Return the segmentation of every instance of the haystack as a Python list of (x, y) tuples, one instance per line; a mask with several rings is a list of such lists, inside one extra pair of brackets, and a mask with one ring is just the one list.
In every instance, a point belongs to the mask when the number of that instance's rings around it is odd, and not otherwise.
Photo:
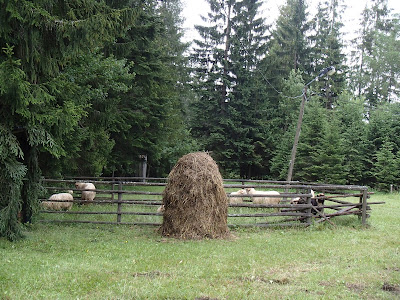
[(163, 202), (165, 210), (163, 214), (163, 221), (161, 229), (161, 235), (184, 239), (223, 238), (230, 236), (227, 224), (228, 199), (223, 187), (223, 181), (216, 162), (206, 152), (194, 152), (181, 157), (171, 171), (168, 177), (168, 182), (163, 194)]

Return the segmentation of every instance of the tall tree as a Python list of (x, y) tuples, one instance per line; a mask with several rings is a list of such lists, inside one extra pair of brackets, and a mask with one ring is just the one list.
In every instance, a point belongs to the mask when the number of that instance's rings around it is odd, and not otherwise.
[[(41, 172), (38, 161), (39, 153), (50, 153), (56, 156), (65, 154), (62, 141), (64, 137), (77, 127), (78, 122), (85, 113), (85, 107), (71, 99), (57, 98), (61, 91), (72, 87), (58, 79), (65, 67), (76, 62), (77, 58), (91, 52), (105, 41), (113, 41), (115, 37), (124, 32), (134, 18), (133, 10), (113, 10), (102, 2), (92, 1), (78, 2), (37, 1), (33, 2), (29, 1), (1, 0), (0, 5), (0, 45), (7, 45), (0, 57), (0, 71), (1, 129), (2, 137), (11, 147), (11, 151), (5, 151), (1, 158), (0, 190), (3, 191), (0, 203), (0, 235), (12, 239), (22, 236), (16, 212), (22, 211), (22, 222), (29, 222), (38, 206), (39, 182)], [(16, 185), (9, 188), (9, 179)]]
[[(126, 127), (122, 132), (115, 133), (111, 136), (116, 142), (113, 151), (112, 161), (108, 166), (108, 172), (116, 171), (118, 175), (128, 175), (137, 174), (137, 166), (143, 155), (147, 155), (150, 171), (159, 176), (168, 174), (168, 170), (171, 166), (171, 161), (175, 160), (194, 145), (187, 130), (183, 116), (185, 108), (184, 104), (188, 78), (186, 68), (186, 61), (183, 54), (188, 46), (180, 41), (182, 34), (180, 27), (180, 1), (174, 0), (160, 2), (156, 1), (148, 1), (144, 4), (140, 1), (123, 1), (119, 5), (128, 5), (133, 2), (141, 6), (142, 13), (127, 33), (108, 49), (118, 57), (125, 58), (132, 64), (132, 70), (135, 74), (135, 79), (132, 85), (132, 89), (121, 101), (121, 111), (120, 115)], [(167, 156), (173, 154), (173, 158)]]
[[(280, 97), (286, 88), (284, 80), (288, 79), (292, 70), (294, 70), (302, 72), (305, 80), (309, 81), (309, 75), (312, 74), (310, 56), (310, 48), (307, 34), (310, 28), (310, 24), (307, 20), (307, 6), (305, 0), (288, 0), (280, 9), (276, 23), (276, 27), (272, 32), (268, 50), (259, 68), (263, 75), (266, 88), (266, 93), (268, 100), (268, 105), (269, 117), (274, 123), (273, 127), (278, 129), (287, 126), (280, 123), (281, 119), (280, 111)], [(278, 131), (274, 135), (273, 140), (279, 140), (282, 133)]]
[(371, 110), (378, 106), (380, 103), (393, 101), (399, 94), (399, 87), (398, 83), (399, 73), (399, 43), (398, 39), (399, 29), (399, 23), (398, 18), (392, 16), (387, 4), (387, 0), (374, 0), (371, 7), (366, 6), (362, 14), (360, 35), (356, 38), (354, 42), (357, 46), (352, 55), (353, 61), (353, 67), (351, 79), (352, 89), (359, 95), (365, 95), (367, 103)]
[(307, 37), (307, 33), (310, 28), (310, 25), (307, 21), (307, 6), (304, 0), (288, 0), (285, 5), (280, 8), (280, 12), (276, 22), (276, 28), (272, 33), (272, 37), (270, 49), (267, 59), (271, 61), (270, 66), (274, 68), (274, 75), (280, 78), (288, 78), (289, 74), (291, 70), (299, 70), (308, 74), (311, 70), (309, 55), (309, 49)]
[[(280, 180), (286, 180), (288, 172), (289, 164), (291, 157), (291, 153), (293, 146), (297, 123), (299, 118), (299, 113), (303, 95), (302, 95), (305, 84), (301, 74), (300, 70), (292, 70), (288, 79), (283, 79), (282, 92), (280, 95), (279, 108), (279, 114), (280, 118), (279, 122), (275, 122), (275, 124), (279, 124), (278, 134), (276, 135), (277, 143), (271, 163), (271, 172), (272, 178)], [(296, 160), (292, 163), (296, 164)], [(300, 132), (300, 138), (301, 136), (301, 130)]]
[(376, 179), (376, 188), (382, 191), (390, 191), (390, 184), (398, 184), (400, 179), (399, 168), (399, 159), (397, 155), (393, 151), (393, 144), (389, 141), (385, 140), (380, 149), (376, 152), (375, 156), (376, 160), (373, 169), (373, 173)]
[(347, 68), (344, 63), (345, 61), (345, 56), (343, 53), (343, 42), (340, 30), (343, 25), (341, 21), (341, 13), (343, 9), (340, 5), (341, 0), (323, 1), (318, 4), (317, 13), (313, 20), (313, 33), (311, 37), (312, 45), (311, 53), (313, 69), (316, 73), (325, 68), (332, 66), (336, 68), (337, 72), (331, 76), (324, 76), (317, 82), (313, 82), (313, 87), (320, 97), (320, 100), (327, 109), (332, 109), (338, 96), (346, 88), (346, 76)]
[(193, 104), (192, 131), (194, 135), (200, 139), (207, 150), (211, 150), (227, 176), (250, 176), (254, 170), (265, 167), (262, 156), (265, 151), (265, 108), (260, 86), (260, 79), (254, 75), (260, 58), (265, 52), (266, 27), (258, 16), (260, 1), (249, 0), (240, 1), (208, 1), (211, 11), (206, 19), (211, 26), (196, 26), (202, 39), (197, 41), (192, 57), (194, 66), (196, 89), (199, 97)]
[(370, 157), (370, 153), (372, 149), (370, 141), (368, 140), (367, 133), (366, 113), (364, 105), (364, 98), (357, 98), (349, 93), (342, 93), (339, 97), (336, 113), (340, 123), (339, 127), (340, 127), (344, 149), (344, 153), (345, 157), (344, 164), (348, 173), (347, 178), (347, 184), (367, 185), (370, 177), (370, 168), (371, 164)]
[(335, 111), (330, 111), (323, 108), (318, 100), (313, 96), (306, 106), (302, 127), (301, 136), (299, 142), (293, 178), (297, 180), (319, 182), (345, 183), (347, 176), (347, 171), (344, 163), (345, 155), (342, 138), (340, 136), (340, 129)]

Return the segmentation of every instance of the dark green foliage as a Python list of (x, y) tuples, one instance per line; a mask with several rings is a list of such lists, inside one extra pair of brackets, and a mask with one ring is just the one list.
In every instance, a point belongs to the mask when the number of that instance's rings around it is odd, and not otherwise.
[(302, 100), (302, 95), (304, 87), (304, 83), (300, 71), (292, 70), (288, 79), (284, 80), (282, 85), (283, 91), (279, 98), (280, 99), (279, 104), (278, 113), (280, 118), (274, 122), (280, 127), (276, 137), (278, 141), (271, 163), (271, 170), (272, 178), (282, 180), (286, 180), (287, 178), (289, 164), (297, 125), (299, 117), (300, 104)]
[(391, 102), (399, 96), (399, 86), (395, 78), (399, 76), (400, 69), (399, 66), (399, 42), (398, 38), (399, 32), (399, 20), (398, 16), (392, 14), (387, 5), (387, 1), (383, 0), (372, 1), (371, 6), (366, 7), (363, 11), (360, 21), (362, 27), (358, 37), (354, 41), (358, 48), (352, 54), (353, 61), (351, 78), (351, 87), (357, 95), (365, 95), (368, 106), (372, 110), (381, 104), (387, 102)]
[(2, 170), (0, 178), (3, 199), (0, 203), (1, 217), (0, 222), (1, 234), (10, 239), (14, 239), (21, 235), (16, 215), (21, 211), (21, 221), (29, 222), (38, 206), (37, 198), (40, 188), (39, 182), (40, 172), (37, 160), (38, 151), (46, 151), (56, 156), (62, 155), (63, 151), (49, 131), (57, 122), (57, 118), (63, 108), (58, 106), (52, 106), (55, 100), (49, 93), (45, 85), (34, 85), (27, 81), (19, 60), (14, 60), (12, 47), (3, 48), (6, 58), (0, 65), (0, 90), (1, 110), (0, 108), (2, 147), (0, 165)]
[[(89, 100), (88, 93), (78, 96), (79, 90), (71, 78), (62, 80), (66, 68), (70, 68), (83, 56), (93, 53), (94, 49), (106, 41), (111, 41), (127, 27), (134, 15), (132, 10), (112, 10), (101, 2), (93, 1), (62, 2), (44, 1), (0, 1), (1, 11), (0, 28), (0, 45), (7, 45), (0, 56), (0, 121), (2, 135), (13, 151), (4, 151), (0, 162), (2, 171), (0, 182), (4, 185), (1, 205), (0, 234), (12, 240), (21, 235), (17, 219), (19, 213), (21, 222), (30, 222), (38, 207), (38, 196), (40, 192), (40, 181), (41, 171), (38, 159), (40, 152), (57, 158), (67, 155), (64, 138), (76, 129), (90, 104), (82, 99)], [(96, 94), (96, 88), (88, 89)]]
[(398, 155), (396, 156), (394, 152), (394, 146), (392, 142), (386, 140), (382, 145), (375, 155), (375, 161), (373, 169), (373, 173), (377, 181), (376, 188), (382, 191), (390, 191), (390, 184), (399, 184), (399, 173), (400, 161)]
[(62, 139), (63, 147), (68, 155), (59, 159), (53, 158), (45, 154), (41, 157), (41, 164), (45, 169), (44, 176), (55, 176), (63, 174), (69, 174), (97, 176), (101, 174), (110, 157), (112, 149), (115, 143), (110, 137), (115, 132), (123, 131), (127, 125), (119, 114), (124, 110), (121, 98), (130, 90), (131, 82), (135, 78), (125, 60), (117, 60), (112, 57), (105, 58), (102, 54), (89, 53), (77, 59), (77, 64), (66, 67), (59, 77), (50, 84), (54, 86), (65, 85), (63, 90), (54, 89), (57, 99), (64, 103), (72, 102), (76, 106), (81, 107), (84, 112), (79, 121), (79, 126), (72, 127), (70, 134)]
[(267, 170), (268, 157), (265, 118), (267, 114), (264, 91), (264, 83), (260, 82), (261, 77), (256, 72), (260, 56), (266, 52), (265, 35), (266, 27), (257, 15), (260, 5), (260, 1), (209, 1), (211, 12), (208, 17), (210, 26), (197, 26), (202, 39), (196, 41), (196, 46), (192, 57), (196, 79), (196, 89), (199, 97), (193, 102), (192, 129), (192, 134), (201, 141), (206, 150), (213, 150), (213, 156), (221, 166), (223, 174), (230, 177), (243, 177), (258, 176)]
[(287, 78), (291, 70), (300, 70), (306, 73), (311, 72), (310, 67), (309, 48), (307, 38), (307, 33), (309, 29), (309, 25), (307, 21), (307, 12), (306, 14), (307, 5), (304, 0), (288, 0), (286, 4), (281, 7), (279, 16), (276, 23), (276, 29), (273, 31), (270, 52), (268, 59), (273, 61), (269, 64), (275, 67), (274, 74), (283, 78)]
[(120, 175), (136, 175), (137, 167), (141, 155), (147, 155), (150, 168), (159, 176), (168, 174), (170, 169), (179, 157), (186, 153), (194, 144), (187, 132), (182, 114), (186, 108), (183, 104), (187, 90), (187, 76), (183, 54), (187, 46), (179, 41), (182, 34), (178, 26), (181, 21), (178, 16), (180, 8), (179, 1), (165, 1), (158, 5), (150, 1), (146, 6), (144, 4), (142, 13), (129, 31), (113, 45), (108, 48), (118, 57), (126, 58), (132, 65), (131, 70), (136, 74), (130, 92), (121, 98), (121, 103), (124, 109), (120, 111), (119, 116), (125, 125), (124, 129), (112, 134), (112, 138), (115, 142), (111, 160), (107, 167), (107, 173), (115, 172)]
[(341, 131), (341, 135), (344, 148), (345, 159), (344, 164), (348, 173), (347, 178), (347, 184), (367, 184), (370, 180), (371, 176), (370, 171), (370, 155), (372, 148), (367, 136), (367, 124), (365, 121), (365, 111), (362, 99), (356, 98), (347, 93), (339, 96), (338, 106), (336, 112), (338, 118), (340, 123), (338, 125)]
[(311, 37), (312, 46), (310, 55), (314, 71), (314, 76), (318, 75), (320, 71), (327, 67), (332, 66), (336, 68), (337, 72), (330, 76), (323, 76), (320, 80), (313, 83), (313, 89), (319, 94), (321, 103), (328, 109), (333, 109), (336, 103), (338, 95), (342, 93), (346, 86), (346, 81), (345, 83), (347, 68), (345, 65), (345, 56), (343, 53), (344, 44), (343, 46), (340, 36), (340, 30), (343, 26), (340, 20), (342, 10), (339, 5), (340, 1), (336, 0), (332, 1), (319, 2), (317, 14), (313, 20), (315, 34)]
[(339, 124), (335, 112), (329, 111), (327, 117), (329, 121), (325, 125), (323, 133), (324, 138), (320, 141), (321, 145), (321, 149), (319, 149), (318, 165), (321, 167), (319, 175), (318, 181), (327, 182), (334, 184), (346, 184), (348, 175), (345, 163), (345, 151), (343, 138), (341, 135)]
[(306, 103), (306, 105), (298, 147), (294, 169), (293, 180), (301, 180), (313, 182), (321, 181), (321, 177), (322, 168), (320, 156), (323, 150), (322, 142), (324, 139), (324, 131), (327, 125), (327, 112), (319, 104), (315, 99), (311, 99), (311, 101)]
[(0, 126), (0, 236), (6, 236), (9, 240), (14, 240), (22, 236), (22, 229), (17, 217), (20, 210), (22, 202), (21, 195), (21, 190), (24, 178), (27, 172), (27, 168), (21, 162), (17, 161), (23, 157), (22, 151), (15, 136), (2, 123)]

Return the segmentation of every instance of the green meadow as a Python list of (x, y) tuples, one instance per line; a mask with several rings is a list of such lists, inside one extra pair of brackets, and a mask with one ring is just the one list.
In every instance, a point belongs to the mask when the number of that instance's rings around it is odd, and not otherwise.
[(357, 216), (342, 216), (331, 221), (335, 224), (326, 223), (304, 228), (265, 229), (261, 228), (231, 228), (232, 238), (225, 240), (179, 240), (162, 237), (154, 226), (36, 223), (26, 229), (26, 237), (14, 243), (0, 238), (0, 299), (400, 299), (400, 194), (374, 194), (369, 201), (385, 201), (385, 204), (373, 205), (367, 228), (362, 226)]

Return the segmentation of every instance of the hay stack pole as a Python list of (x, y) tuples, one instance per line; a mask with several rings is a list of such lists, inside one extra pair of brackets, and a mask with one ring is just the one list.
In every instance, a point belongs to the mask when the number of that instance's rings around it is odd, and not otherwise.
[(184, 239), (223, 238), (230, 236), (227, 224), (228, 199), (223, 187), (223, 181), (217, 165), (213, 159), (206, 152), (190, 153), (180, 158), (169, 174), (167, 184), (163, 194), (163, 202), (165, 210), (163, 214), (163, 222), (161, 228), (161, 235)]

